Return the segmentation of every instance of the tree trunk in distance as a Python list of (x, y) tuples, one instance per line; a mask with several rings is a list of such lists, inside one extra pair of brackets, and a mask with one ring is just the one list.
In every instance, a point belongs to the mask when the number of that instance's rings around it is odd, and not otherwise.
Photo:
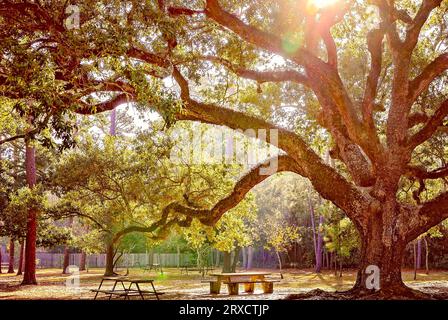
[(177, 268), (181, 267), (180, 266), (180, 246), (178, 245), (176, 246), (177, 250)]
[(315, 272), (318, 273), (317, 263), (318, 259), (317, 243), (316, 230), (315, 224), (314, 209), (311, 199), (310, 195), (308, 195), (308, 203), (309, 207), (311, 224), (313, 237), (313, 242), (315, 261)]
[(425, 262), (426, 274), (429, 274), (429, 247), (428, 242), (426, 236), (424, 237), (425, 247)]
[(412, 279), (416, 280), (417, 278), (417, 257), (416, 244), (417, 243), (413, 242), (413, 247), (414, 263), (414, 278)]
[(247, 250), (248, 251), (247, 254), (248, 254), (247, 259), (247, 269), (252, 269), (253, 261), (253, 247), (251, 246), (249, 246)]
[(418, 239), (417, 242), (417, 270), (420, 270), (422, 266), (422, 239)]
[(343, 264), (342, 257), (340, 257), (340, 262), (339, 260), (340, 264), (340, 270), (339, 277), (342, 277), (342, 270)]
[(231, 253), (229, 252), (224, 251), (223, 254), (223, 267), (222, 271), (223, 273), (227, 273), (232, 272), (231, 270), (232, 266), (231, 259)]
[(219, 267), (220, 261), (220, 254), (219, 250), (216, 250), (215, 261), (215, 266), (216, 268)]
[(110, 124), (109, 133), (111, 136), (115, 136), (116, 134), (116, 109), (114, 109), (111, 111), (110, 118)]
[(2, 266), (1, 268), (2, 264), (1, 266), (2, 260), (2, 256), (1, 249), (2, 251), (2, 247), (0, 244), (0, 275), (2, 272)]
[[(30, 208), (28, 209), (26, 242), (25, 251), (25, 267), (22, 285), (37, 285), (36, 274), (36, 250), (37, 228), (37, 217), (38, 211), (34, 208)], [(37, 178), (36, 173), (35, 147), (30, 144), (30, 141), (26, 141), (26, 146), (25, 158), (26, 166), (26, 176), (28, 187), (32, 189), (35, 186)]]
[(319, 224), (317, 232), (317, 237), (316, 256), (316, 263), (315, 272), (320, 274), (322, 266), (323, 250), (323, 237), (322, 233), (320, 229), (324, 222), (324, 219), (322, 215), (320, 215), (319, 220)]
[(277, 257), (278, 267), (280, 270), (280, 274), (282, 271), (282, 257), (281, 259), (280, 254), (276, 249), (275, 254)]
[(338, 260), (338, 257), (335, 251), (334, 256), (334, 275), (337, 276), (337, 268), (338, 268), (337, 264)]
[(234, 253), (232, 265), (231, 269), (232, 271), (230, 272), (236, 272), (237, 264), (239, 260), (240, 256), (240, 247), (237, 247), (234, 251)]
[(242, 247), (241, 251), (242, 253), (243, 262), (242, 263), (242, 268), (246, 269), (247, 271), (247, 249), (246, 247)]
[(81, 271), (85, 271), (86, 269), (86, 260), (87, 256), (85, 251), (82, 251), (81, 254), (80, 261), (80, 265), (79, 270)]
[(68, 246), (65, 246), (64, 251), (64, 256), (62, 272), (63, 274), (67, 274), (67, 269), (69, 265), (69, 261), (70, 255)]
[(329, 255), (328, 270), (332, 270), (331, 269), (333, 265), (333, 252), (330, 252)]
[(112, 243), (109, 243), (106, 250), (106, 264), (104, 276), (113, 276), (117, 274), (114, 271), (114, 247)]
[(422, 243), (421, 239), (418, 239), (417, 242), (417, 253), (416, 266), (417, 270), (420, 270), (421, 268), (421, 264), (422, 248)]
[(14, 256), (15, 250), (15, 243), (13, 239), (10, 239), (9, 252), (9, 260), (8, 273), (14, 273), (14, 262), (15, 254)]
[(23, 239), (20, 243), (20, 250), (19, 259), (18, 270), (16, 275), (22, 275), (23, 268), (24, 262), (24, 243)]

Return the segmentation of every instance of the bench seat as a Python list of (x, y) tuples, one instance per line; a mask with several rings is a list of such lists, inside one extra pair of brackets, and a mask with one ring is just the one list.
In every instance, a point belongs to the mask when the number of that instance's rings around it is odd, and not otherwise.
[(269, 293), (273, 293), (273, 284), (277, 282), (280, 282), (280, 280), (268, 279), (264, 280), (246, 280), (230, 281), (226, 281), (222, 283), (227, 284), (230, 296), (231, 295), (238, 295), (239, 293), (239, 284), (244, 284), (246, 293), (253, 293), (254, 291), (254, 287), (255, 283), (260, 283), (262, 284), (263, 292), (267, 294)]
[(270, 282), (274, 283), (276, 282), (280, 282), (280, 280), (271, 279), (267, 279), (265, 280), (251, 280), (243, 281), (245, 280), (233, 281), (228, 281), (222, 282), (226, 284), (233, 283), (265, 283)]

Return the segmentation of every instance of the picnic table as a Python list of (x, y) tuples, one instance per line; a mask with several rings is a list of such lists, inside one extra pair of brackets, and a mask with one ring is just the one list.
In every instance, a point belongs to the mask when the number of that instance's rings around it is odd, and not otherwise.
[[(157, 292), (154, 286), (154, 280), (150, 279), (138, 279), (126, 277), (103, 277), (97, 290), (90, 290), (96, 293), (94, 299), (95, 301), (97, 298), (99, 293), (102, 293), (109, 297), (109, 301), (114, 296), (122, 297), (129, 300), (131, 296), (138, 296), (144, 301), (144, 296), (155, 295), (156, 299), (160, 301), (159, 296), (164, 293)], [(112, 282), (113, 284), (112, 289), (102, 289), (102, 287), (105, 282)], [(140, 286), (143, 284), (150, 284), (152, 289), (153, 290), (142, 290)], [(125, 283), (129, 285), (127, 287)], [(121, 289), (116, 286), (120, 287), (121, 284)]]
[(161, 265), (157, 263), (152, 263), (154, 264), (150, 264), (148, 267), (144, 268), (144, 271), (146, 271), (150, 272), (152, 270), (156, 271), (160, 271), (161, 273), (162, 274), (163, 274), (163, 270)]
[(208, 275), (216, 277), (216, 280), (202, 281), (210, 283), (210, 294), (220, 294), (221, 285), (222, 283), (227, 284), (229, 293), (231, 295), (239, 295), (239, 284), (243, 284), (245, 289), (246, 293), (254, 293), (254, 285), (259, 282), (262, 286), (264, 293), (273, 293), (273, 285), (275, 282), (279, 282), (279, 280), (267, 279), (265, 277), (271, 274), (267, 272), (242, 272), (238, 273), (212, 273)]
[(181, 274), (183, 274), (185, 272), (188, 276), (188, 272), (194, 272), (194, 271), (198, 272), (202, 274), (202, 276), (209, 273), (209, 272), (214, 270), (214, 267), (210, 266), (205, 266), (199, 267), (192, 265), (185, 265), (181, 267)]

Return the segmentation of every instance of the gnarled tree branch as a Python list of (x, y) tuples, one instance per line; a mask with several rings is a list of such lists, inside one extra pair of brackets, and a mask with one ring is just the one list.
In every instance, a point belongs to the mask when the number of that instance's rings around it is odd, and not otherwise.
[(442, 126), (444, 120), (448, 115), (448, 100), (445, 100), (439, 107), (435, 113), (426, 123), (423, 128), (412, 136), (409, 140), (408, 145), (413, 149), (427, 140), (436, 132), (439, 126)]

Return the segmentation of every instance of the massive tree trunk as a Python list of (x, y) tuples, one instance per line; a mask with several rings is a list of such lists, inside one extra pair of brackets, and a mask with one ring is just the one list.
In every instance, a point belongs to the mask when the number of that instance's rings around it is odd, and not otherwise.
[(379, 273), (379, 289), (385, 293), (399, 293), (408, 290), (402, 281), (401, 272), (401, 267), (404, 253), (407, 243), (396, 234), (386, 232), (394, 228), (391, 226), (385, 226), (382, 221), (382, 217), (384, 218), (385, 214), (378, 213), (370, 218), (370, 224), (364, 233), (360, 232), (361, 244), (361, 252), (356, 283), (353, 290), (364, 292), (376, 290), (375, 285), (374, 272), (370, 266), (378, 267)]
[(9, 252), (9, 260), (8, 273), (14, 273), (14, 264), (15, 254), (14, 256), (15, 250), (15, 243), (13, 239), (10, 239)]
[[(36, 274), (36, 250), (37, 228), (37, 217), (38, 213), (36, 208), (28, 208), (26, 243), (25, 250), (25, 267), (22, 285), (37, 285)], [(26, 153), (25, 157), (26, 165), (26, 177), (29, 188), (33, 188), (37, 181), (36, 171), (35, 147), (31, 145), (29, 140), (26, 141)]]

